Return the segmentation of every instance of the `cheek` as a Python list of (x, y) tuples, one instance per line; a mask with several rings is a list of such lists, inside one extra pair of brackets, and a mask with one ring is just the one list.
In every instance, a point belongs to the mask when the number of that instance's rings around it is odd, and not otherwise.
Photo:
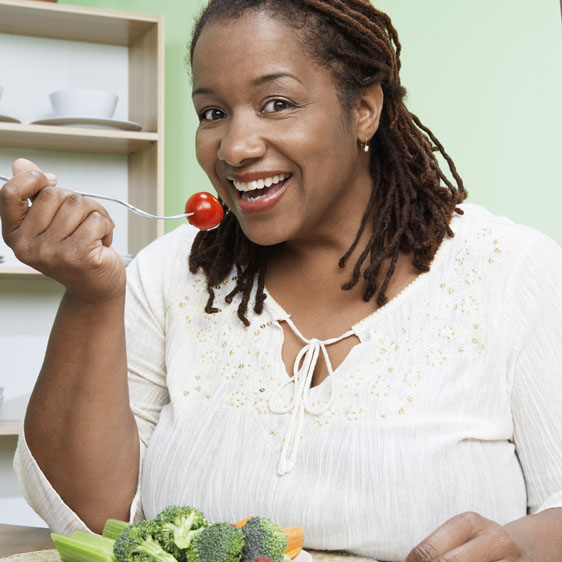
[(233, 204), (232, 192), (228, 189), (226, 189), (223, 183), (219, 179), (216, 168), (218, 160), (217, 155), (220, 142), (216, 135), (211, 135), (212, 131), (197, 131), (196, 136), (196, 157), (199, 164), (206, 174), (220, 197), (229, 208), (232, 208)]
[[(209, 175), (214, 168), (214, 163), (215, 159), (213, 156), (213, 142), (208, 133), (197, 131), (195, 139), (196, 143), (196, 157), (199, 164), (205, 172)], [(216, 151), (214, 153), (216, 157)]]
[(318, 178), (323, 178), (344, 175), (348, 172), (346, 163), (353, 161), (356, 150), (356, 140), (350, 129), (336, 122), (332, 122), (316, 128), (310, 127), (307, 132), (307, 140), (300, 145), (300, 153), (307, 153), (308, 171), (313, 173)]

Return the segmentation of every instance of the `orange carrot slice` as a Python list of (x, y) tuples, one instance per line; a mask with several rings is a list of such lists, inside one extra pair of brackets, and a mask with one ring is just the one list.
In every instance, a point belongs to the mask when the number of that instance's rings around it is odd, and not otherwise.
[[(285, 553), (293, 559), (300, 551), (304, 543), (304, 532), (302, 527), (290, 527), (282, 529), (287, 537), (287, 545)], [(290, 555), (293, 551), (297, 551), (294, 555)]]
[(246, 524), (248, 520), (252, 518), (254, 516), (249, 516), (251, 517), (248, 517), (235, 523), (233, 523), (233, 526), (241, 528), (242, 527)]
[(290, 551), (285, 551), (285, 553), (289, 558), (293, 559), (297, 557), (299, 555), (302, 550), (301, 546)]

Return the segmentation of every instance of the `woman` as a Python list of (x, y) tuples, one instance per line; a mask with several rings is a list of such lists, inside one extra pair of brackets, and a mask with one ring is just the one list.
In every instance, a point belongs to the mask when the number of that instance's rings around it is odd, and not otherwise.
[[(384, 560), (540, 561), (557, 560), (562, 549), (562, 460), (558, 335), (562, 334), (561, 250), (543, 235), (462, 203), (466, 195), (451, 160), (429, 130), (405, 108), (399, 77), (399, 42), (388, 17), (363, 0), (212, 0), (196, 25), (190, 51), (194, 105), (198, 114), (197, 157), (229, 211), (218, 229), (194, 236), (186, 225), (143, 250), (129, 268), (124, 329), (125, 270), (110, 246), (113, 223), (98, 204), (52, 187), (55, 181), (20, 160), (2, 194), (3, 235), (19, 257), (67, 286), (45, 361), (30, 403), (15, 463), (29, 499), (52, 527), (65, 532), (84, 525), (98, 531), (107, 517), (151, 517), (170, 502), (200, 507), (210, 520), (235, 520), (256, 512), (285, 525), (303, 525), (308, 548), (340, 549)], [(454, 184), (438, 166), (433, 151), (439, 149), (449, 163)], [(29, 211), (25, 199), (37, 196)]]

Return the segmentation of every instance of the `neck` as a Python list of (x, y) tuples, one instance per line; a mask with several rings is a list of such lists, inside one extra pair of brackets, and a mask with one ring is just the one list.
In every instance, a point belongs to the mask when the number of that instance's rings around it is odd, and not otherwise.
[[(344, 268), (339, 267), (340, 260), (349, 249), (353, 242), (360, 225), (360, 218), (350, 235), (345, 229), (335, 229), (331, 235), (288, 242), (271, 248), (268, 258), (268, 279), (275, 277), (289, 283), (291, 279), (298, 279), (302, 287), (306, 287), (311, 291), (325, 294), (330, 291), (329, 287), (333, 288), (338, 294), (342, 293), (341, 287), (351, 279), (354, 265), (369, 240), (371, 229), (367, 226), (361, 236), (358, 243), (348, 258)], [(363, 282), (355, 290), (362, 292)]]
[[(307, 231), (301, 236), (278, 245), (273, 252), (274, 256), (283, 255), (302, 264), (308, 263), (310, 264), (327, 259), (337, 264), (342, 256), (346, 253), (354, 242), (361, 225), (362, 219), (371, 197), (373, 186), (373, 181), (366, 166), (363, 166), (364, 172), (353, 181), (354, 185), (349, 185), (349, 196), (339, 202), (317, 228)], [(363, 232), (350, 259), (357, 258), (367, 243), (372, 233), (372, 215), (368, 218)]]

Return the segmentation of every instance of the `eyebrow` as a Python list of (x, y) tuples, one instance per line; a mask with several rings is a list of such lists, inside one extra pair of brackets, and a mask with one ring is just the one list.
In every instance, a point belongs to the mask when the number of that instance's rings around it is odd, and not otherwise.
[[(280, 73), (274, 73), (261, 76), (255, 79), (252, 83), (253, 86), (259, 86), (269, 82), (275, 81), (284, 78), (290, 78), (302, 84), (303, 84), (301, 80), (296, 76), (292, 74), (288, 73), (278, 72)], [(196, 89), (192, 92), (192, 96), (199, 95), (211, 95), (216, 92), (211, 88), (205, 87), (201, 87)]]

